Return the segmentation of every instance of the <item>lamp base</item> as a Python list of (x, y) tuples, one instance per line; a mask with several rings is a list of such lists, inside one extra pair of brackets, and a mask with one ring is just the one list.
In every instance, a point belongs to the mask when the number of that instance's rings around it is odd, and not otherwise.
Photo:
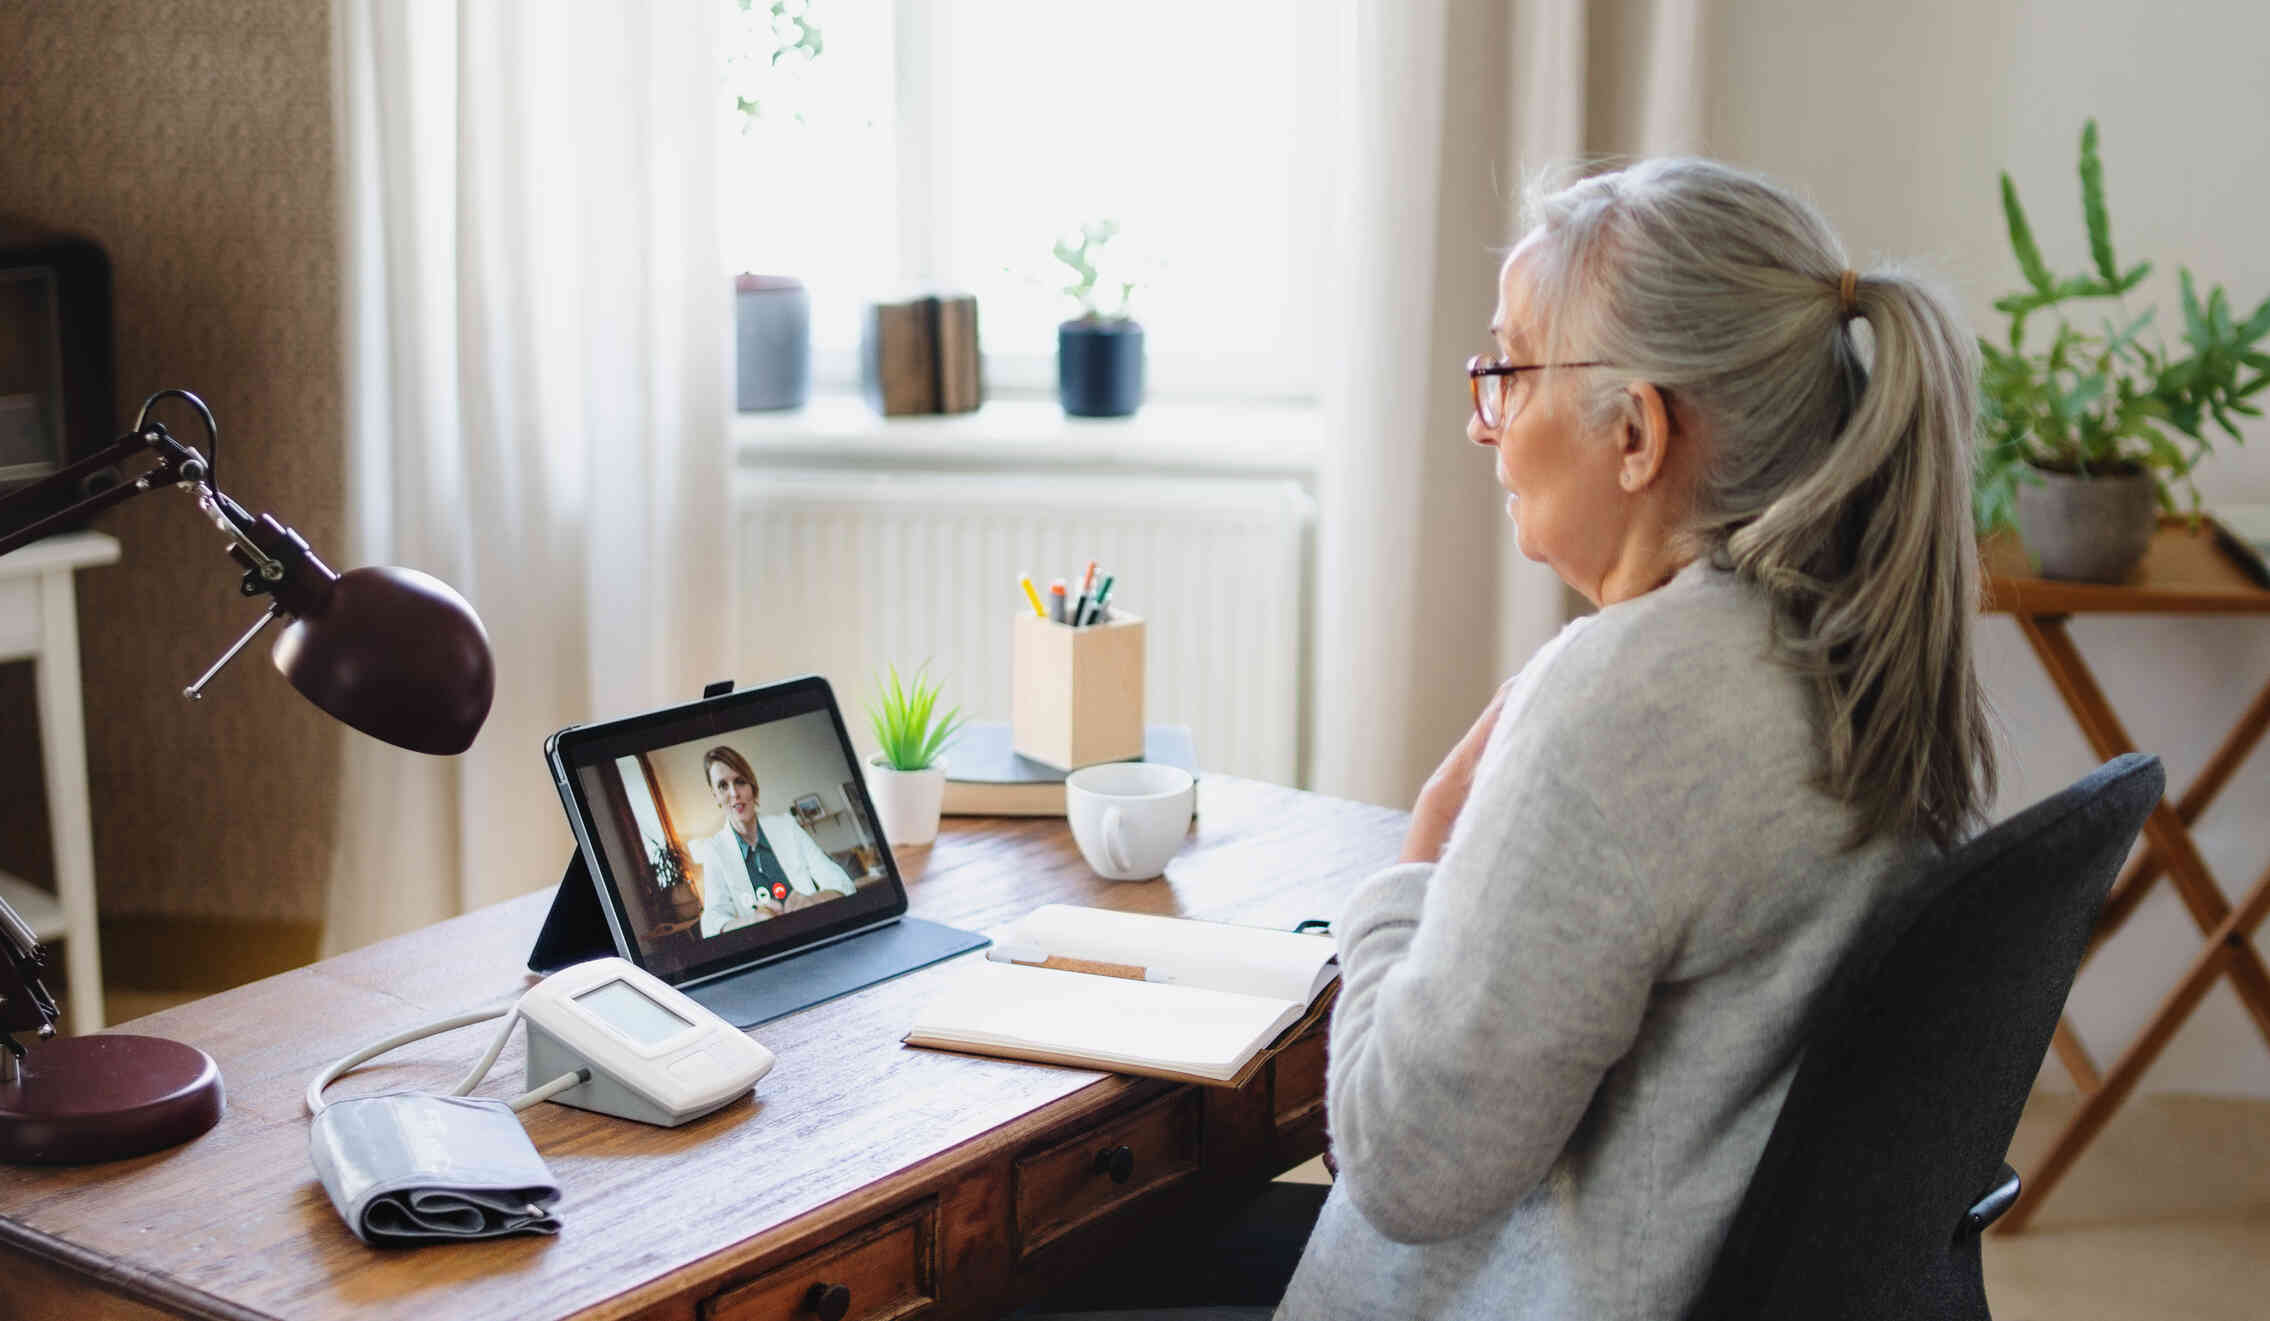
[(48, 1164), (93, 1163), (127, 1158), (174, 1146), (206, 1132), (218, 1122), (226, 1106), (217, 1064), (201, 1050), (172, 1040), (127, 1034), (99, 1034), (59, 1039), (31, 1048), (22, 1060), (19, 1080), (0, 1084), (0, 1162)]

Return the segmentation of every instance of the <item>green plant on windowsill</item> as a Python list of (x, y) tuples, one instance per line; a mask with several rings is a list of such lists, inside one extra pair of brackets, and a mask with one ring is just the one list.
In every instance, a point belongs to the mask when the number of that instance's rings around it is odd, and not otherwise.
[[(2171, 352), (2151, 330), (2155, 308), (2131, 316), (2123, 298), (2152, 271), (2149, 261), (2119, 271), (2110, 236), (2096, 124), (2092, 118), (2081, 135), (2079, 169), (2083, 213), (2095, 272), (2059, 279), (2047, 267), (2007, 171), (2001, 177), (2002, 204), (2010, 243), (2027, 287), (1994, 303), (2010, 320), (2005, 344), (1981, 338), (1981, 440), (1974, 490), (1974, 513), (1981, 533), (2013, 525), (2021, 484), (2040, 484), (2044, 473), (2083, 478), (2148, 477), (2159, 508), (2176, 511), (2179, 485), (2195, 514), (2200, 500), (2191, 472), (2212, 447), (2206, 429), (2211, 422), (2238, 443), (2245, 441), (2236, 418), (2263, 416), (2251, 399), (2270, 385), (2270, 357), (2256, 347), (2270, 331), (2270, 298), (2238, 322), (2221, 287), (2200, 299), (2190, 270), (2180, 271), (2186, 353)], [(2098, 317), (2102, 331), (2078, 328), (2066, 317), (2072, 303), (2114, 299), (2119, 318)], [(2027, 320), (2037, 312), (2050, 312), (2057, 322), (2046, 347), (2027, 351)]]
[(867, 707), (884, 766), (902, 772), (922, 771), (931, 767), (947, 741), (963, 724), (957, 707), (938, 717), (935, 710), (943, 687), (925, 679), (926, 663), (903, 685), (894, 665), (887, 670), (887, 678), (876, 683), (876, 694)]
[(1071, 270), (1070, 281), (1060, 290), (1078, 306), (1080, 322), (1123, 322), (1131, 319), (1131, 298), (1137, 281), (1118, 278), (1119, 294), (1115, 308), (1108, 312), (1103, 310), (1099, 297), (1099, 286), (1106, 283), (1099, 265), (1105, 248), (1120, 231), (1119, 222), (1108, 218), (1085, 222), (1075, 234), (1058, 237), (1052, 249), (1055, 259)]

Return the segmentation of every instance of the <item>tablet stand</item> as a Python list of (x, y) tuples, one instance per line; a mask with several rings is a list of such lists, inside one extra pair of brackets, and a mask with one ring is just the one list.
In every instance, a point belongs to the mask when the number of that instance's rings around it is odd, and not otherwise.
[[(679, 989), (738, 1028), (749, 1028), (992, 943), (983, 935), (904, 915), (885, 926)], [(571, 857), (527, 963), (532, 971), (545, 975), (571, 965), (619, 953), (594, 880), (579, 848)], [(725, 695), (733, 689), (730, 680), (707, 685), (704, 699)]]

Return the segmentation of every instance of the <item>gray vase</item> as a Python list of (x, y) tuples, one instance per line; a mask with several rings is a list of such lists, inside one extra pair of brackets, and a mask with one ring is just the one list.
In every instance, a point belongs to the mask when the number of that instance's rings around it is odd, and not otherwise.
[(810, 298), (803, 284), (790, 277), (743, 275), (736, 279), (736, 343), (737, 409), (742, 412), (774, 411), (801, 408), (808, 398), (810, 382)]
[(2036, 557), (2043, 578), (2112, 584), (2124, 582), (2140, 563), (2156, 529), (2158, 510), (2154, 480), (2148, 475), (2084, 477), (2038, 470), (2028, 474), (2038, 480), (2019, 483), (2016, 516), (2024, 546)]

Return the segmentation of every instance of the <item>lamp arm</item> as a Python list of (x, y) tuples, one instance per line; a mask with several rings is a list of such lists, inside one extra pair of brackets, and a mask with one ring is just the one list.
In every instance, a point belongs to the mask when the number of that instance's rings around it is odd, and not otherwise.
[[(29, 544), (78, 519), (117, 504), (161, 484), (202, 483), (209, 477), (209, 464), (199, 452), (174, 440), (159, 423), (121, 437), (108, 447), (0, 499), (0, 555)], [(22, 528), (7, 528), (11, 513), (20, 506), (29, 507), (41, 498), (144, 450), (156, 451), (158, 461), (138, 478), (103, 490)]]

